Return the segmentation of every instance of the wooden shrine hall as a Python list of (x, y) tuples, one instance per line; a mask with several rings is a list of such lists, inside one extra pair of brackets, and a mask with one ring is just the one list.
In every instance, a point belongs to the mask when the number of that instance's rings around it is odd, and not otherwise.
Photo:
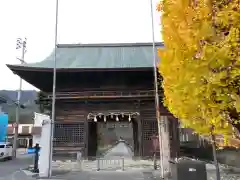
[[(156, 116), (152, 54), (152, 43), (123, 43), (121, 44), (66, 44), (58, 45), (57, 50), (57, 68), (56, 91), (56, 113), (54, 133), (54, 150), (78, 151), (82, 151), (85, 157), (98, 156), (105, 151), (120, 138), (125, 140), (132, 148), (135, 156), (145, 157), (153, 155), (154, 151), (152, 136), (157, 135), (158, 133)], [(54, 52), (43, 61), (31, 64), (17, 65), (7, 65), (13, 72), (46, 94), (47, 99), (51, 100), (52, 96), (53, 68)], [(178, 121), (161, 105), (160, 107), (161, 117), (167, 119), (167, 125), (169, 130), (168, 141), (170, 145), (171, 155), (173, 158), (178, 154), (179, 146)], [(156, 43), (156, 47), (163, 48), (163, 43)], [(160, 103), (163, 94), (160, 87)]]

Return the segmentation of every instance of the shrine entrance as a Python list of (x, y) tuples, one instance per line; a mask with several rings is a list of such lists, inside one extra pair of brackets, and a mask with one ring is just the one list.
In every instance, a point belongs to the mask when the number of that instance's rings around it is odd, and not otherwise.
[[(107, 153), (111, 151), (114, 147), (117, 152), (118, 156), (127, 156), (132, 153), (132, 156), (139, 156), (139, 132), (138, 119), (139, 113), (135, 112), (131, 113), (114, 113), (112, 112), (107, 114), (100, 113), (94, 114), (90, 113), (88, 116), (88, 157), (102, 157), (107, 156)], [(124, 141), (124, 147), (119, 145), (120, 141), (122, 145)], [(126, 153), (126, 149), (128, 149), (129, 153), (128, 155)]]

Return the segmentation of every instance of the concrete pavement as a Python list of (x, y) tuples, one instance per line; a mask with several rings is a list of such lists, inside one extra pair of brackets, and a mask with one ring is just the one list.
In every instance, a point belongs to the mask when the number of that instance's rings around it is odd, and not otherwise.
[(62, 175), (56, 175), (52, 177), (52, 180), (60, 179), (65, 180), (123, 180), (121, 179), (128, 180), (160, 180), (159, 178), (155, 177), (154, 176), (152, 173), (145, 173), (138, 171), (140, 172), (73, 172)]
[(141, 172), (92, 172), (84, 173), (78, 172), (80, 173), (72, 173), (67, 176), (66, 179), (71, 180), (124, 180), (154, 180), (154, 178), (149, 176), (143, 176), (145, 175)]
[(7, 161), (1, 161), (0, 164), (0, 180), (27, 180), (32, 178), (28, 177), (27, 177), (25, 173), (21, 171), (22, 169), (27, 168), (31, 163), (32, 165), (33, 160), (31, 155), (24, 155), (18, 154), (17, 157), (17, 159), (15, 159)]

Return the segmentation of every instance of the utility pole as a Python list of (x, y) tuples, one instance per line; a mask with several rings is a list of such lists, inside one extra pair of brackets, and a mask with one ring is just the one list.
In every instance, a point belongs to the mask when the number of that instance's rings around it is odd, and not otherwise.
[[(22, 87), (22, 78), (20, 78), (19, 87), (17, 94), (16, 109), (16, 119), (14, 125), (15, 132), (14, 133), (13, 150), (13, 157), (16, 158), (16, 153), (18, 146), (17, 141), (18, 143), (18, 132), (19, 124), (20, 108), (20, 103)], [(16, 44), (16, 49), (22, 49), (22, 53), (21, 58), (16, 58), (22, 63), (20, 64), (25, 64), (24, 58), (26, 51), (26, 37), (23, 41), (21, 38), (18, 38)]]
[(160, 153), (160, 163), (161, 169), (160, 167), (161, 173), (161, 178), (164, 178), (164, 167), (163, 159), (164, 157), (163, 146), (162, 131), (164, 130), (162, 126), (164, 125), (164, 123), (161, 119), (160, 114), (160, 110), (159, 93), (158, 81), (157, 70), (157, 62), (156, 55), (155, 38), (155, 33), (154, 19), (153, 4), (152, 0), (150, 0), (151, 12), (151, 16), (152, 34), (152, 43), (153, 63), (154, 79), (155, 97), (155, 101), (156, 115), (158, 127), (158, 134)]

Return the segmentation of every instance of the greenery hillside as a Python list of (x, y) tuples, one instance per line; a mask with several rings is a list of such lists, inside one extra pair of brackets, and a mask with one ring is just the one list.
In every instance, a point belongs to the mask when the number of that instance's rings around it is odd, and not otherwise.
[[(36, 105), (35, 101), (37, 98), (37, 91), (33, 90), (25, 90), (23, 91), (22, 91), (20, 103), (24, 105), (26, 108), (20, 110), (20, 123), (32, 123), (32, 121), (33, 113), (39, 111), (38, 105)], [(17, 91), (11, 90), (0, 90), (0, 97), (1, 97), (7, 100), (7, 103), (5, 104), (1, 104), (2, 108), (3, 111), (8, 113), (9, 115), (9, 121), (10, 123), (15, 121), (16, 113), (16, 105), (13, 103), (16, 101), (17, 97)]]

